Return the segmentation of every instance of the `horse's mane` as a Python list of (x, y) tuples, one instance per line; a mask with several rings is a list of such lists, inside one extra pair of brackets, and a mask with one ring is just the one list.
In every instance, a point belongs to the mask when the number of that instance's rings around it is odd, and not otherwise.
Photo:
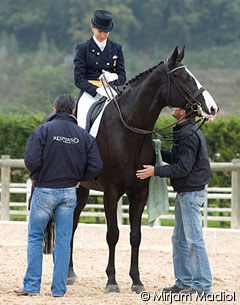
[(136, 83), (136, 82), (140, 80), (145, 76), (151, 73), (152, 73), (152, 71), (156, 69), (162, 62), (162, 60), (159, 64), (155, 65), (152, 67), (142, 72), (141, 72), (126, 82), (123, 87), (121, 91), (120, 90), (120, 95), (130, 86), (131, 86)]

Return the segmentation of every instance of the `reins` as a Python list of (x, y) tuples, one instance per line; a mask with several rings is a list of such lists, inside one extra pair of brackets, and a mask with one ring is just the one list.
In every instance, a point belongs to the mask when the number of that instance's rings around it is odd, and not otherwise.
[(112, 97), (113, 98), (110, 98), (106, 88), (105, 83), (107, 83), (105, 75), (103, 76), (104, 80), (103, 82), (101, 78), (102, 85), (103, 85), (106, 92), (110, 100), (112, 99), (114, 103), (115, 107), (116, 107), (120, 117), (121, 121), (126, 128), (136, 133), (145, 134), (152, 134), (156, 132), (154, 131), (146, 130), (137, 128), (129, 125), (130, 124), (127, 124), (122, 115), (122, 113), (118, 102), (112, 90), (116, 90), (112, 87), (112, 85), (108, 83), (109, 87), (108, 87), (111, 93)]
[[(200, 116), (200, 119), (195, 122), (196, 125), (199, 121), (203, 121), (202, 122), (197, 129), (201, 128), (204, 123), (207, 119), (204, 115), (200, 103), (196, 100), (205, 89), (206, 88), (202, 87), (198, 91), (193, 94), (180, 82), (174, 77), (173, 72), (186, 67), (187, 66), (180, 66), (170, 70), (166, 59), (164, 62), (164, 66), (168, 76), (168, 92), (167, 107), (172, 107), (169, 105), (171, 80), (172, 80), (180, 92), (184, 97), (188, 103), (187, 102), (187, 107), (191, 107), (191, 109), (182, 120), (185, 119), (189, 119), (191, 115), (195, 112)], [(105, 90), (109, 100), (113, 100), (115, 106), (118, 112), (121, 121), (125, 127), (133, 132), (146, 135), (149, 134), (155, 134), (158, 136), (165, 136), (170, 132), (162, 132), (167, 129), (173, 126), (180, 122), (179, 120), (163, 128), (156, 130), (147, 130), (139, 128), (134, 127), (128, 124), (124, 119), (118, 102), (113, 91), (117, 91), (112, 85), (107, 82), (105, 75), (104, 74), (102, 79), (101, 77), (101, 82)], [(110, 97), (107, 91), (106, 84), (107, 84), (112, 97)], [(172, 138), (172, 132), (170, 136)]]

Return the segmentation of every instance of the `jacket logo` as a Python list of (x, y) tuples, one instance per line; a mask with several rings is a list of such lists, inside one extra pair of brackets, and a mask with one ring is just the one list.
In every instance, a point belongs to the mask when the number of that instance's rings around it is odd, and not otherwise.
[(77, 144), (79, 141), (79, 139), (75, 137), (76, 138), (70, 138), (62, 136), (54, 136), (53, 139), (53, 141), (64, 142), (62, 143), (71, 144)]

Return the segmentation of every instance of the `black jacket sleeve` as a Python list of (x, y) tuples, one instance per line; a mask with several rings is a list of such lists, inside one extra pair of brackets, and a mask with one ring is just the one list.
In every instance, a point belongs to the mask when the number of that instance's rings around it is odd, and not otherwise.
[(172, 164), (172, 153), (170, 151), (162, 150), (161, 149), (161, 153), (162, 159), (163, 161), (169, 164)]
[(25, 147), (24, 158), (25, 165), (27, 169), (30, 173), (33, 178), (38, 173), (41, 168), (42, 164), (42, 159), (43, 151), (45, 143), (45, 138), (43, 134), (43, 128), (44, 127), (40, 126), (32, 133), (28, 139)]
[(76, 87), (88, 93), (94, 97), (97, 93), (96, 90), (97, 88), (98, 87), (88, 82), (87, 75), (86, 76), (87, 70), (87, 59), (86, 61), (87, 53), (87, 43), (79, 43), (76, 48), (76, 55), (73, 62), (75, 67), (74, 70), (74, 80)]
[(97, 144), (95, 138), (93, 141), (91, 137), (89, 137), (89, 138), (87, 141), (87, 163), (85, 168), (83, 177), (82, 177), (81, 181), (86, 181), (91, 179), (98, 175), (102, 169), (103, 165), (100, 154), (98, 149)]

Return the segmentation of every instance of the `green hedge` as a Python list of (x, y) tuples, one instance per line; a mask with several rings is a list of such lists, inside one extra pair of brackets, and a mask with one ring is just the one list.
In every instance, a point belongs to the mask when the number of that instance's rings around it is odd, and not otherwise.
[(8, 115), (0, 114), (0, 155), (9, 155), (15, 159), (22, 159), (23, 157), (24, 148), (26, 141), (28, 137), (31, 133), (44, 119), (45, 115), (40, 113), (36, 114), (22, 115), (20, 113), (12, 114)]
[[(216, 162), (231, 162), (232, 159), (236, 158), (240, 158), (240, 118), (237, 116), (231, 115), (233, 116), (221, 117), (217, 118), (215, 121), (206, 123), (202, 128), (205, 135), (208, 146), (209, 154), (211, 161)], [(14, 113), (6, 115), (0, 113), (0, 154), (10, 155), (14, 159), (23, 159), (24, 148), (27, 138), (31, 133), (45, 118), (46, 114), (42, 113), (34, 113), (36, 114), (29, 113), (22, 115), (18, 113)], [(226, 173), (216, 172), (213, 175), (213, 181), (214, 185), (225, 186), (229, 186), (231, 181), (230, 180), (231, 174), (227, 172)], [(174, 123), (174, 119), (170, 115), (162, 114), (156, 122), (155, 129), (161, 129)], [(167, 141), (163, 138), (161, 138), (162, 142), (162, 147), (167, 149), (171, 147), (171, 142)], [(167, 131), (171, 133), (171, 127)]]
[[(13, 159), (23, 159), (24, 153), (24, 148), (28, 137), (32, 132), (44, 119), (45, 115), (40, 113), (35, 114), (21, 115), (20, 113), (5, 115), (0, 112), (0, 155), (9, 155)], [(29, 175), (25, 169), (13, 168), (11, 171), (11, 182), (25, 182)], [(18, 195), (11, 194), (12, 201)]]
[[(202, 128), (205, 135), (208, 146), (209, 154), (211, 161), (218, 162), (231, 162), (232, 159), (236, 158), (240, 158), (240, 148), (239, 144), (240, 140), (240, 118), (237, 116), (229, 116), (227, 117), (218, 117), (215, 121), (206, 123)], [(0, 114), (0, 154), (10, 155), (14, 159), (23, 159), (24, 148), (27, 138), (32, 132), (44, 119), (47, 114), (39, 113), (34, 114), (28, 113), (21, 116), (19, 113), (7, 115)], [(210, 186), (218, 186), (222, 187), (231, 185), (231, 172), (213, 172)], [(16, 182), (24, 182), (29, 176), (25, 169), (12, 169), (11, 174), (11, 181)], [(175, 123), (175, 120), (168, 114), (162, 114), (156, 123), (155, 129), (161, 129)], [(230, 203), (223, 200), (213, 200), (209, 203), (211, 207), (219, 206), (230, 207)], [(19, 201), (24, 201), (23, 194), (11, 194), (11, 200), (15, 202)], [(169, 149), (171, 148), (171, 142), (161, 137), (162, 148)], [(219, 227), (224, 226), (228, 227), (231, 225), (219, 222), (217, 224), (209, 223), (209, 226)], [(172, 221), (163, 221), (161, 225), (172, 225)], [(164, 131), (171, 135), (172, 133), (172, 126), (168, 129)], [(102, 198), (93, 198), (90, 200), (102, 200)], [(104, 222), (102, 218), (95, 221)], [(84, 221), (89, 222), (88, 218), (84, 218)], [(16, 220), (21, 220), (21, 217), (17, 217)], [(147, 223), (144, 219), (142, 223)], [(175, 205), (174, 204), (171, 200), (171, 205)]]

